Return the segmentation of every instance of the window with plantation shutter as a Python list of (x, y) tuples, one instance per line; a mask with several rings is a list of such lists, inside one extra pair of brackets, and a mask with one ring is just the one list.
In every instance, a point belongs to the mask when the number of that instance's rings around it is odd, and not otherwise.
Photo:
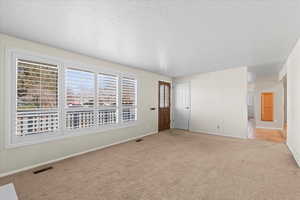
[(118, 93), (118, 77), (114, 75), (104, 74), (98, 74), (98, 109), (97, 113), (98, 121), (98, 125), (104, 125), (113, 124), (117, 123), (117, 115), (118, 97), (117, 99)]
[(57, 58), (39, 55), (34, 55), (30, 52), (20, 51), (13, 49), (7, 49), (8, 63), (7, 75), (9, 75), (8, 90), (7, 101), (10, 102), (9, 111), (10, 118), (8, 128), (8, 135), (7, 145), (13, 147), (43, 142), (72, 135), (78, 135), (98, 132), (135, 125), (137, 123), (129, 123), (137, 120), (137, 81), (132, 74), (126, 74), (96, 66), (83, 65), (78, 63), (70, 62)]
[(94, 111), (95, 95), (95, 78), (94, 73), (75, 69), (66, 69), (65, 76), (66, 85), (65, 83), (66, 91), (66, 110), (65, 114), (66, 120), (66, 128), (70, 129), (87, 128), (95, 126), (95, 115)]
[(94, 81), (94, 74), (90, 72), (78, 70), (76, 69), (67, 69), (66, 72), (66, 92), (67, 92), (66, 96), (67, 106), (68, 108), (77, 107), (93, 107), (94, 105), (95, 90)]
[(98, 77), (98, 105), (101, 106), (113, 106), (113, 107), (117, 105), (117, 84), (118, 80), (117, 76), (113, 75), (103, 74), (99, 74)]
[(122, 77), (121, 85), (122, 89), (121, 93), (122, 95), (122, 121), (124, 122), (135, 121), (137, 118), (137, 110), (136, 106), (137, 92), (137, 80), (132, 78)]
[(51, 132), (55, 132), (59, 128), (58, 105), (58, 66), (49, 64), (30, 61), (21, 59), (17, 59), (16, 62), (16, 90), (17, 88), (16, 95), (16, 135), (21, 137), (24, 136), (40, 134)]

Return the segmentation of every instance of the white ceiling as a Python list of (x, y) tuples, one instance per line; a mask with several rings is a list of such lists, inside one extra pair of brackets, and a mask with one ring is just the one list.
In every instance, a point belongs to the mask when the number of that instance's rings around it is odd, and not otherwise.
[(0, 32), (95, 57), (175, 77), (196, 73), (212, 71), (233, 67), (248, 66), (265, 67), (263, 66), (277, 65), (284, 62), (300, 34), (300, 0), (22, 0), (0, 0)]

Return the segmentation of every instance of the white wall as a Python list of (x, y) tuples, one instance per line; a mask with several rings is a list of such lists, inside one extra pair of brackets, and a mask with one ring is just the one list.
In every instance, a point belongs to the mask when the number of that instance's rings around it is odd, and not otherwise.
[(248, 76), (246, 67), (239, 68), (231, 69), (208, 73), (200, 74), (192, 76), (174, 79), (174, 81), (190, 81), (191, 87), (191, 106), (190, 129), (191, 131), (207, 133), (233, 137), (246, 138), (247, 136), (247, 80)]
[(282, 79), (284, 94), (284, 124), (288, 123), (287, 122), (287, 80), (286, 75), (283, 80)]
[[(283, 128), (284, 118), (284, 97), (283, 82), (279, 81), (277, 76), (273, 76), (269, 77), (268, 76), (264, 76), (256, 79), (255, 84), (255, 111), (256, 127), (259, 128), (264, 128), (281, 129)], [(261, 94), (264, 92), (272, 92), (274, 95), (274, 121), (272, 122), (262, 121), (261, 118)]]
[(256, 74), (252, 72), (248, 72), (247, 75), (248, 73), (248, 78), (247, 81), (248, 79), (248, 84), (254, 83), (256, 79)]
[(280, 81), (283, 80), (287, 73), (287, 64), (286, 62), (280, 71), (278, 75), (278, 78)]
[[(158, 107), (158, 80), (172, 81), (169, 77), (158, 75), (157, 74), (131, 68), (105, 61), (81, 55), (54, 48), (28, 41), (18, 39), (0, 34), (0, 121), (0, 175), (9, 172), (45, 162), (57, 159), (77, 153), (100, 147), (125, 140), (131, 138), (141, 136), (145, 134), (157, 132), (158, 126), (158, 110), (150, 111), (150, 107)], [(13, 48), (33, 52), (44, 55), (56, 57), (72, 61), (89, 64), (103, 68), (111, 68), (119, 71), (135, 73), (139, 80), (138, 103), (138, 125), (136, 126), (108, 131), (89, 135), (72, 137), (64, 139), (38, 144), (10, 149), (6, 149), (4, 142), (8, 134), (7, 129), (7, 120), (9, 116), (7, 114), (7, 93), (5, 85), (9, 83), (9, 79), (6, 75), (8, 68), (5, 66), (6, 60), (5, 54), (6, 48)]]
[(247, 96), (248, 100), (247, 98), (248, 108), (248, 119), (254, 119), (255, 117), (255, 84), (253, 83), (249, 83), (248, 81), (248, 94)]
[[(287, 121), (288, 125), (287, 136), (287, 143), (294, 156), (297, 161), (300, 167), (300, 39), (294, 49), (288, 58), (286, 63), (287, 77)], [(283, 71), (286, 69), (284, 67)]]

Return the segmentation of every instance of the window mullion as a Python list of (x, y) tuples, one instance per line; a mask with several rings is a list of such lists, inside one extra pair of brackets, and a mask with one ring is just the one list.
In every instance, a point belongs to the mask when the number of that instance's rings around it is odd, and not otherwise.
[(117, 104), (118, 112), (118, 124), (122, 124), (123, 123), (122, 118), (123, 113), (122, 112), (123, 107), (122, 102), (122, 83), (121, 85), (122, 81), (122, 76), (119, 75), (118, 82), (118, 106)]
[(66, 125), (66, 114), (64, 109), (66, 105), (65, 104), (65, 94), (66, 96), (65, 89), (65, 73), (64, 66), (62, 63), (59, 68), (59, 72), (58, 77), (59, 77), (58, 82), (59, 80), (58, 96), (59, 100), (58, 104), (59, 116), (59, 122), (60, 130), (62, 133), (63, 134), (65, 133)]
[(98, 113), (99, 112), (98, 109), (98, 94), (99, 96), (98, 91), (98, 74), (96, 73), (94, 73), (95, 78), (94, 79), (95, 84), (94, 89), (95, 95), (94, 99), (95, 97), (94, 104), (94, 127), (98, 127), (98, 122), (99, 118)]

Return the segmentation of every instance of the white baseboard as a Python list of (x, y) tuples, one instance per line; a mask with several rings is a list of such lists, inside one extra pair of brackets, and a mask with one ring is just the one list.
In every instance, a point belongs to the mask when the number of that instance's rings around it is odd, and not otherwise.
[(189, 130), (192, 132), (197, 133), (201, 133), (211, 135), (213, 135), (225, 137), (236, 138), (243, 139), (247, 139), (247, 138), (246, 134), (244, 137), (240, 136), (235, 136), (227, 135), (221, 132), (214, 132), (203, 130)]
[(120, 141), (110, 144), (94, 148), (84, 151), (68, 155), (68, 156), (61, 157), (59, 158), (44, 162), (33, 165), (19, 169), (4, 173), (2, 173), (0, 174), (0, 178), (3, 177), (17, 173), (39, 167), (45, 165), (57, 162), (63, 160), (73, 157), (77, 156), (91, 152), (99, 150), (112, 146), (119, 144), (125, 143), (130, 141), (134, 140), (158, 133), (157, 131), (153, 132), (147, 133), (146, 134), (130, 138)]
[(266, 129), (275, 130), (284, 130), (281, 128), (268, 127), (264, 127), (258, 126), (254, 128)]
[(288, 142), (287, 141), (287, 145), (293, 156), (295, 160), (299, 167), (300, 167), (300, 154), (297, 153), (291, 145), (290, 146)]

